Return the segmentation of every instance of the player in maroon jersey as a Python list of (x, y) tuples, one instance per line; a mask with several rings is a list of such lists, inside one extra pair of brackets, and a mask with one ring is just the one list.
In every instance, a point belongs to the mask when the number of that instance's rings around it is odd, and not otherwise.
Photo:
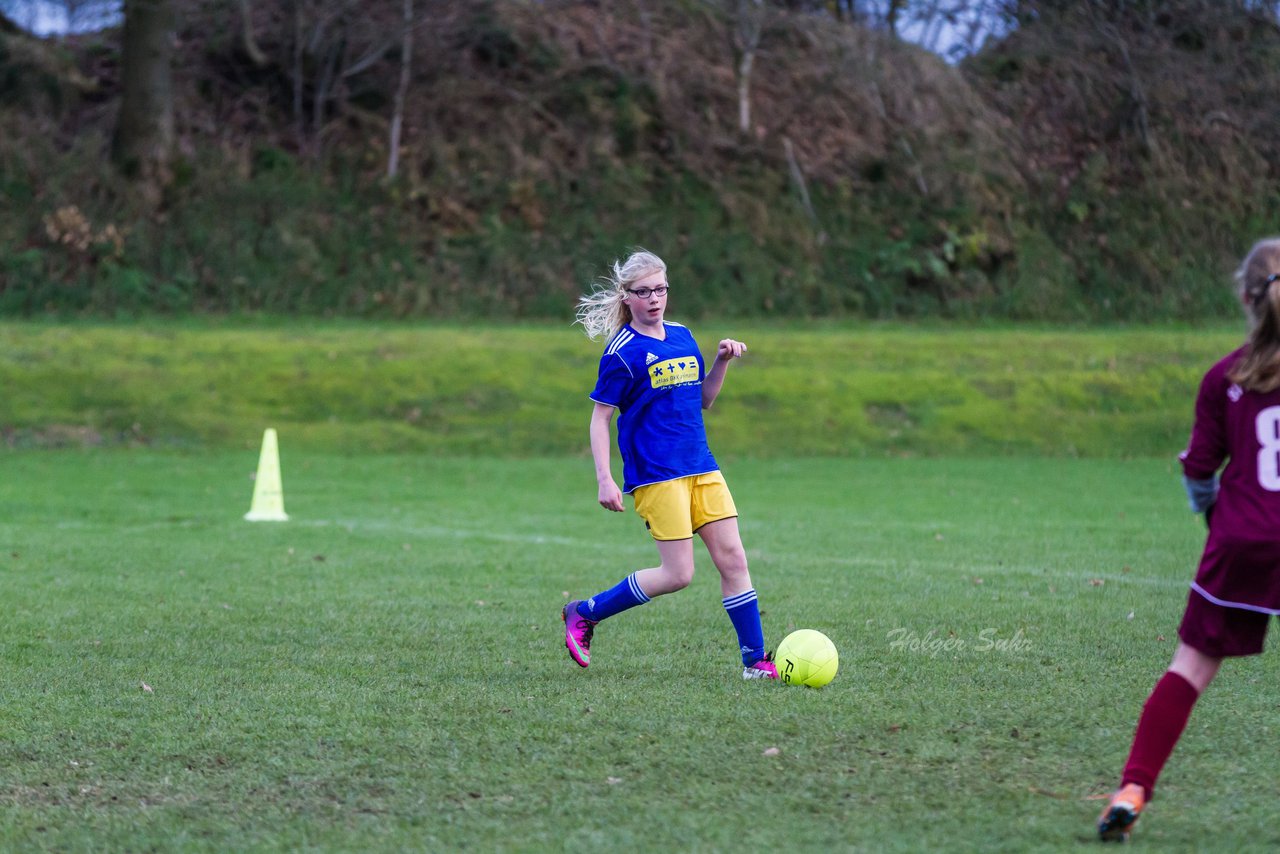
[(1280, 614), (1280, 237), (1255, 243), (1234, 276), (1251, 326), (1245, 345), (1222, 359), (1209, 370), (1200, 384), (1190, 442), (1180, 457), (1192, 510), (1204, 513), (1210, 531), (1179, 630), (1180, 641), (1171, 664), (1144, 705), (1120, 784), (1099, 819), (1098, 828), (1102, 840), (1124, 840), (1151, 796), (1158, 776), (1183, 731), (1196, 700), (1215, 676), (1224, 658), (1260, 653), (1271, 616)]

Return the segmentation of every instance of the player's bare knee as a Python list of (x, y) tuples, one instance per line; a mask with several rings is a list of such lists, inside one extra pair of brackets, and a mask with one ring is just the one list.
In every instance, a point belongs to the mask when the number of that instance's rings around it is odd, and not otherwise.
[(738, 548), (713, 556), (713, 562), (723, 578), (727, 580), (735, 580), (749, 576), (748, 562), (744, 549)]
[(694, 566), (670, 565), (665, 564), (661, 567), (668, 592), (672, 592), (683, 589), (689, 586), (692, 580), (694, 572)]

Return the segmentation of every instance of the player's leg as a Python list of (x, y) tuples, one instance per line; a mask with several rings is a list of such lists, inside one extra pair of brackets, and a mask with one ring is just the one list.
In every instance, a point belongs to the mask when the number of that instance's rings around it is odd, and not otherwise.
[(722, 474), (718, 471), (695, 478), (691, 494), (694, 528), (702, 538), (721, 578), (722, 602), (737, 634), (746, 679), (777, 678), (776, 668), (766, 653), (757, 595), (752, 584), (745, 552), (738, 527), (736, 506)]
[(692, 539), (681, 540), (656, 542), (661, 560), (659, 567), (639, 570), (624, 578), (614, 586), (587, 599), (571, 601), (564, 606), (563, 614), (566, 630), (566, 645), (574, 661), (584, 668), (590, 665), (590, 646), (595, 627), (600, 621), (634, 607), (649, 602), (652, 598), (687, 587), (692, 578), (694, 569)]
[(660, 556), (660, 566), (637, 571), (634, 576), (642, 589), (650, 597), (668, 594), (688, 587), (692, 580), (694, 573), (693, 541), (691, 537), (686, 539), (674, 540), (654, 540)]
[(643, 487), (633, 493), (636, 509), (654, 538), (660, 557), (659, 566), (634, 572), (612, 587), (584, 600), (575, 600), (565, 604), (562, 614), (565, 625), (565, 645), (574, 661), (585, 668), (590, 663), (590, 646), (596, 623), (648, 601), (653, 597), (676, 591), (689, 585), (693, 575), (692, 525), (688, 507), (688, 486), (676, 480)]
[(722, 596), (728, 599), (753, 591), (745, 552), (738, 527), (736, 506), (721, 473), (717, 471), (693, 478), (690, 493), (690, 509), (693, 530), (701, 537), (721, 577)]
[(690, 494), (693, 478), (686, 477), (637, 488), (633, 494), (637, 514), (643, 518), (659, 552), (661, 561), (659, 566), (639, 571), (634, 575), (647, 596), (664, 595), (687, 587), (693, 578), (694, 564), (692, 543), (693, 525), (690, 507)]
[(1195, 703), (1219, 669), (1222, 659), (1209, 656), (1183, 642), (1177, 647), (1171, 665), (1158, 681), (1143, 707), (1119, 787), (1113, 794), (1099, 819), (1098, 827), (1100, 839), (1122, 841), (1126, 839), (1153, 794), (1155, 782), (1183, 732)]
[(752, 585), (745, 552), (741, 540), (736, 517), (732, 517), (705, 524), (698, 530), (721, 577), (722, 603), (737, 635), (746, 679), (777, 678), (776, 668), (766, 652), (757, 594)]
[(1156, 781), (1185, 728), (1196, 701), (1217, 674), (1224, 657), (1256, 654), (1261, 651), (1269, 619), (1267, 615), (1243, 609), (1221, 607), (1192, 590), (1179, 632), (1181, 639), (1169, 668), (1158, 681), (1143, 707), (1119, 787), (1100, 817), (1098, 825), (1100, 837), (1105, 840), (1124, 840), (1153, 795)]
[(1209, 656), (1184, 642), (1180, 642), (1167, 672), (1177, 674), (1187, 681), (1195, 690), (1198, 696), (1206, 689), (1218, 672), (1223, 661), (1222, 657)]
[(701, 526), (698, 531), (720, 576), (722, 597), (727, 600), (754, 593), (745, 549), (742, 543), (736, 518), (726, 518)]
[(731, 517), (704, 524), (698, 531), (720, 576), (722, 596), (727, 600), (753, 591), (746, 553), (741, 538), (737, 518)]

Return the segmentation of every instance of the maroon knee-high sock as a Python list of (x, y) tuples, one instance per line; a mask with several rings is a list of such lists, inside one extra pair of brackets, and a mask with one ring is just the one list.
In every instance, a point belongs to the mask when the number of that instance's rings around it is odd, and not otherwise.
[(1131, 782), (1142, 785), (1149, 800), (1153, 792), (1156, 780), (1186, 726), (1193, 707), (1200, 694), (1182, 675), (1169, 671), (1159, 680), (1145, 704), (1137, 725), (1133, 743), (1122, 777), (1122, 786)]

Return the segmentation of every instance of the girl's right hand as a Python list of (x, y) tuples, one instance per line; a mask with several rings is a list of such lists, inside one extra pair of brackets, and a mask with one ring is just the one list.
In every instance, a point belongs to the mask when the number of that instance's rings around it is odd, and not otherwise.
[(615, 482), (611, 478), (606, 481), (600, 483), (598, 494), (598, 502), (605, 509), (617, 512), (624, 512), (624, 507), (622, 494)]

